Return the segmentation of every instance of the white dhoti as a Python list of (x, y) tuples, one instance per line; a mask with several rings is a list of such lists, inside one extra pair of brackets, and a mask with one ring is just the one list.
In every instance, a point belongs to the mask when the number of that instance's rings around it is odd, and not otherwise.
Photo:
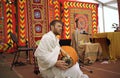
[(89, 78), (86, 74), (82, 74), (84, 73), (80, 70), (79, 65), (77, 62), (75, 65), (70, 68), (66, 70), (61, 70), (55, 67), (47, 71), (40, 72), (42, 73), (40, 74), (44, 77), (42, 78)]

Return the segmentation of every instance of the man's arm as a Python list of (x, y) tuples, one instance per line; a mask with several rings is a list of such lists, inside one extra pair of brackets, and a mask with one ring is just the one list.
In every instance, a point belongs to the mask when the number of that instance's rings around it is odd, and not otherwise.
[(60, 47), (54, 44), (56, 43), (54, 42), (50, 39), (48, 38), (44, 38), (44, 41), (42, 38), (41, 41), (37, 49), (36, 50), (34, 55), (36, 56), (34, 57), (37, 57), (38, 64), (40, 69), (43, 70), (45, 70), (49, 68), (54, 66), (56, 64), (60, 50)]

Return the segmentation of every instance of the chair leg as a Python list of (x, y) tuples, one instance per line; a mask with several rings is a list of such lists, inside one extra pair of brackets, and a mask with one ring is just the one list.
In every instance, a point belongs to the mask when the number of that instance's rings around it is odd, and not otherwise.
[(29, 56), (29, 54), (27, 50), (26, 52), (26, 62), (30, 63)]
[(20, 51), (18, 51), (18, 56), (17, 54), (16, 61), (14, 62), (18, 62), (20, 55)]
[(18, 65), (21, 66), (26, 65), (24, 63), (20, 62), (18, 62), (20, 55), (20, 51), (16, 51), (18, 52), (15, 52), (14, 58), (11, 65), (11, 71), (13, 67), (14, 66)]
[(20, 61), (18, 61), (20, 56), (20, 51), (18, 51), (18, 54), (15, 61), (15, 65), (22, 66), (26, 64)]
[(82, 61), (80, 65), (80, 67), (84, 69), (90, 73), (93, 73), (93, 70), (91, 70), (85, 67), (85, 51), (83, 51), (82, 57)]
[(10, 70), (11, 68), (11, 71), (16, 61), (17, 53), (19, 52), (15, 52), (14, 56), (11, 66)]
[(28, 51), (26, 51), (26, 59), (28, 59)]

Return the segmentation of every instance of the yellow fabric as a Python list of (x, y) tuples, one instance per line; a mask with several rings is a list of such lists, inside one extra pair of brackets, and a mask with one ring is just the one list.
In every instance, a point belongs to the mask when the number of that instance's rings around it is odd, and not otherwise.
[(103, 38), (107, 37), (109, 39), (111, 44), (109, 46), (110, 59), (116, 60), (117, 57), (120, 57), (120, 48), (119, 44), (120, 40), (120, 32), (108, 32), (106, 33), (98, 33), (93, 36), (96, 37), (100, 38), (105, 37)]
[(94, 61), (98, 58), (97, 57), (98, 52), (102, 52), (102, 48), (99, 46), (102, 46), (98, 43), (90, 43), (90, 38), (89, 40), (90, 36), (89, 35), (81, 34), (80, 35), (80, 31), (75, 31), (72, 35), (72, 46), (74, 47), (78, 54), (80, 59), (84, 61), (86, 61), (83, 59), (88, 59), (92, 62), (96, 62)]
[(102, 59), (108, 59), (109, 57), (109, 47), (107, 43), (106, 45), (107, 38), (106, 37), (104, 38), (93, 38), (94, 42), (96, 43), (100, 43), (100, 44), (102, 48), (101, 60)]
[(88, 35), (83, 34), (79, 34), (78, 36), (78, 40), (80, 44), (82, 43), (86, 43), (90, 42), (89, 37)]
[(98, 52), (101, 54), (102, 53), (102, 49), (100, 44), (98, 43), (83, 43), (85, 44), (80, 44), (79, 47), (83, 48), (81, 49), (79, 48), (80, 53), (81, 52), (85, 51), (85, 58), (89, 58), (89, 59), (91, 62), (95, 62), (97, 58)]

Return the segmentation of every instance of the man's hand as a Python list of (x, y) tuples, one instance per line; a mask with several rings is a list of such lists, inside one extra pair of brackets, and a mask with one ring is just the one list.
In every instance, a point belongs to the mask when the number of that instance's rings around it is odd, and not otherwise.
[(67, 63), (64, 63), (66, 62), (62, 60), (58, 60), (55, 65), (57, 67), (63, 70), (68, 69), (69, 68)]

